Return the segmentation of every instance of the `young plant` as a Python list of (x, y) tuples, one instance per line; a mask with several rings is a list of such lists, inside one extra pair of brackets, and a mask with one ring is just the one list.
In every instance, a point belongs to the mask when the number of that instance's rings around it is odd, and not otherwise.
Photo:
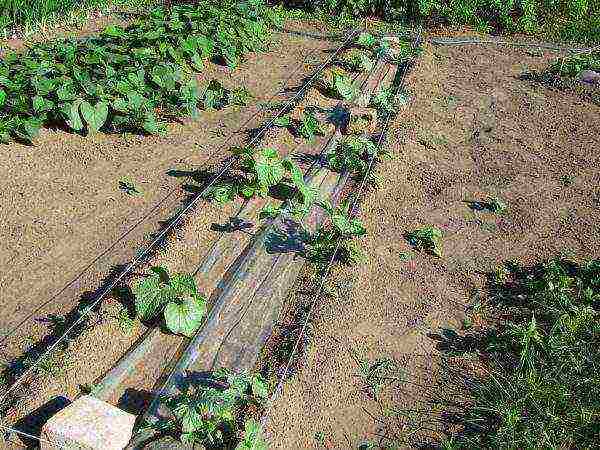
[(508, 207), (506, 203), (501, 199), (499, 197), (493, 196), (486, 202), (487, 208), (489, 211), (498, 214), (500, 214), (505, 213)]
[(341, 262), (345, 264), (352, 265), (363, 260), (363, 254), (354, 239), (366, 235), (366, 229), (360, 220), (349, 216), (349, 202), (345, 202), (335, 208), (328, 202), (320, 202), (319, 204), (328, 215), (325, 224), (319, 226), (315, 232), (306, 237), (306, 250), (305, 254), (308, 260), (314, 263), (319, 269), (323, 269), (331, 262)]
[(442, 230), (434, 226), (426, 226), (409, 233), (407, 237), (409, 242), (416, 250), (424, 250), (438, 257), (442, 256), (441, 240), (443, 236)]
[(360, 46), (368, 49), (372, 49), (377, 43), (378, 42), (376, 37), (371, 34), (367, 32), (362, 32), (358, 37), (356, 43), (356, 44)]
[(348, 172), (365, 176), (371, 158), (377, 158), (386, 155), (385, 151), (379, 150), (375, 144), (368, 138), (361, 136), (346, 136), (334, 149), (329, 151), (324, 155), (330, 169), (339, 172)]
[(240, 413), (250, 406), (261, 406), (268, 395), (268, 387), (264, 379), (259, 375), (253, 375), (245, 373), (236, 374), (222, 368), (210, 378), (196, 383), (184, 383), (182, 394), (165, 398), (164, 402), (171, 412), (174, 419), (160, 421), (150, 427), (163, 432), (176, 433), (184, 444), (200, 444), (208, 448), (234, 448), (238, 450), (248, 450), (252, 448), (259, 450), (266, 449), (266, 444), (261, 435), (260, 425), (252, 419), (245, 421), (243, 437), (239, 440), (240, 431), (238, 427)]
[(353, 72), (368, 72), (372, 70), (374, 66), (374, 63), (368, 55), (364, 51), (357, 49), (350, 49), (344, 56), (342, 60), (342, 65), (349, 70)]
[(380, 88), (378, 92), (373, 97), (371, 101), (371, 105), (376, 109), (385, 115), (386, 114), (393, 114), (396, 110), (396, 106), (394, 102), (394, 94), (391, 88)]
[(326, 72), (322, 81), (322, 85), (321, 87), (325, 94), (334, 98), (344, 100), (349, 102), (355, 99), (358, 94), (358, 90), (351, 80), (342, 70), (337, 69), (333, 69)]
[[(238, 195), (248, 200), (256, 196), (265, 197), (269, 194), (269, 190), (277, 185), (286, 186), (284, 182), (291, 181), (291, 194), (287, 201), (288, 211), (297, 216), (305, 213), (316, 199), (317, 193), (304, 182), (304, 175), (297, 165), (289, 159), (282, 159), (276, 150), (268, 148), (259, 150), (248, 147), (237, 147), (230, 150), (236, 155), (240, 157), (240, 167), (244, 173), (242, 178), (215, 186), (208, 194), (209, 198), (221, 204), (225, 204), (235, 199)], [(271, 217), (275, 211), (265, 210), (263, 217)]]
[(308, 111), (303, 114), (297, 129), (298, 134), (312, 142), (316, 135), (323, 136), (325, 133), (322, 125), (314, 114), (313, 112)]
[(253, 97), (252, 93), (245, 87), (240, 87), (229, 91), (228, 99), (228, 103), (232, 105), (243, 106), (247, 106)]
[(199, 327), (206, 312), (206, 301), (198, 292), (194, 277), (187, 274), (179, 274), (169, 275), (168, 271), (162, 267), (151, 267), (153, 274), (144, 278), (133, 285), (132, 290), (135, 297), (135, 306), (138, 317), (143, 321), (151, 321), (162, 314), (167, 329), (173, 333), (191, 337)]

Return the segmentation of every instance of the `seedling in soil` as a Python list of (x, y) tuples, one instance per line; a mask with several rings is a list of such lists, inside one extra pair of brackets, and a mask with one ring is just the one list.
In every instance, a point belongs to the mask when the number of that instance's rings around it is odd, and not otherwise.
[(366, 229), (360, 220), (349, 216), (349, 202), (345, 202), (337, 207), (333, 207), (329, 202), (320, 202), (319, 205), (326, 211), (328, 218), (325, 224), (320, 226), (314, 233), (308, 235), (306, 239), (306, 250), (305, 255), (309, 261), (313, 262), (319, 269), (324, 269), (329, 263), (338, 261), (348, 265), (352, 265), (362, 261), (364, 257), (360, 248), (353, 238), (361, 237), (366, 234)]
[(418, 229), (407, 235), (408, 242), (418, 250), (423, 250), (428, 252), (435, 256), (440, 257), (442, 256), (441, 240), (443, 236), (442, 230), (434, 226), (425, 226), (425, 227)]
[(362, 32), (358, 37), (356, 43), (356, 44), (360, 46), (368, 49), (372, 49), (377, 43), (377, 38), (371, 34), (367, 32)]
[(206, 301), (198, 292), (194, 277), (187, 274), (175, 274), (171, 276), (164, 267), (151, 267), (153, 274), (146, 277), (133, 285), (132, 290), (135, 297), (135, 306), (138, 317), (143, 321), (151, 321), (162, 314), (167, 329), (173, 333), (191, 337), (199, 327), (206, 312)]
[(228, 99), (229, 104), (240, 106), (247, 106), (253, 97), (252, 93), (248, 89), (244, 87), (239, 87), (229, 92)]
[(325, 154), (325, 158), (331, 170), (339, 172), (347, 172), (364, 176), (369, 166), (369, 162), (373, 157), (376, 160), (387, 155), (386, 151), (378, 148), (370, 139), (363, 136), (347, 136), (332, 150)]
[(566, 187), (572, 186), (574, 183), (576, 178), (574, 175), (570, 175), (568, 174), (561, 177), (561, 183)]
[(291, 118), (289, 115), (285, 115), (276, 118), (273, 123), (275, 126), (283, 128), (287, 128), (291, 126), (292, 122)]
[(379, 111), (384, 114), (390, 114), (396, 112), (396, 106), (394, 103), (394, 94), (391, 88), (380, 88), (378, 92), (373, 97), (371, 101), (372, 106)]
[(261, 375), (237, 374), (221, 369), (211, 377), (195, 383), (182, 383), (183, 394), (164, 398), (164, 402), (172, 413), (173, 419), (164, 419), (149, 427), (163, 433), (176, 433), (182, 443), (203, 445), (207, 448), (234, 448), (238, 450), (266, 450), (267, 446), (262, 436), (260, 424), (251, 419), (245, 421), (243, 433), (239, 427), (241, 416), (246, 409), (261, 407), (268, 394), (268, 387)]
[(121, 307), (118, 313), (116, 318), (120, 329), (122, 330), (124, 334), (129, 335), (131, 334), (135, 326), (135, 320), (131, 317), (127, 308), (125, 307)]
[(373, 361), (365, 360), (359, 360), (359, 376), (364, 384), (364, 388), (368, 395), (373, 398), (376, 399), (385, 385), (394, 382), (402, 381), (403, 377), (399, 376), (399, 369), (395, 361), (389, 358), (381, 358)]
[(489, 199), (486, 204), (487, 204), (487, 209), (491, 212), (498, 214), (500, 214), (504, 213), (507, 209), (507, 205), (503, 200), (498, 197), (493, 196)]
[(374, 66), (374, 63), (368, 55), (363, 51), (356, 49), (350, 49), (344, 56), (342, 60), (342, 66), (353, 72), (367, 72), (372, 70)]
[(325, 132), (322, 125), (314, 114), (313, 112), (308, 111), (304, 113), (296, 131), (297, 131), (299, 135), (309, 140), (309, 141), (313, 141), (316, 135), (322, 136), (325, 135)]
[(209, 198), (221, 204), (225, 204), (235, 199), (238, 195), (248, 200), (256, 196), (265, 197), (269, 194), (270, 189), (283, 183), (285, 179), (291, 180), (292, 194), (287, 200), (294, 213), (299, 214), (301, 210), (308, 210), (317, 197), (315, 190), (306, 185), (303, 174), (297, 165), (289, 159), (282, 159), (274, 148), (258, 149), (248, 147), (237, 147), (230, 150), (236, 155), (240, 157), (239, 165), (244, 175), (239, 179), (217, 185), (207, 194)]
[(127, 177), (123, 177), (119, 182), (119, 189), (125, 193), (126, 194), (132, 196), (140, 196), (143, 194), (141, 190), (138, 189), (132, 181)]
[(477, 211), (488, 211), (497, 214), (501, 214), (505, 212), (508, 208), (507, 203), (500, 198), (496, 196), (491, 196), (488, 200), (484, 201), (465, 201), (471, 209)]
[(321, 87), (325, 95), (337, 99), (345, 100), (349, 102), (355, 99), (358, 94), (358, 89), (353, 83), (351, 79), (340, 70), (332, 69), (325, 72), (324, 76), (321, 83)]

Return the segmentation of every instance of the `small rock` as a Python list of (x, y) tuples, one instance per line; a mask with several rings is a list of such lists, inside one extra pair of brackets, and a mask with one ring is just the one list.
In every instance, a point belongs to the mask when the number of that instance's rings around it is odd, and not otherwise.
[(104, 402), (92, 396), (87, 395), (79, 398), (48, 420), (42, 430), (41, 450), (54, 450), (58, 447), (81, 450), (123, 450), (128, 444), (131, 438), (136, 417), (114, 406)]
[(592, 70), (584, 70), (580, 72), (580, 78), (583, 82), (591, 84), (600, 84), (600, 73), (597, 72)]

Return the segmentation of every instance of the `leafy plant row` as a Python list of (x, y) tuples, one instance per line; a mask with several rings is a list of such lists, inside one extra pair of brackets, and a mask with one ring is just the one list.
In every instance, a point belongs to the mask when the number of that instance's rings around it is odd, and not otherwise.
[(311, 13), (316, 13), (328, 19), (335, 17), (336, 23), (344, 22), (366, 16), (371, 17), (376, 15), (389, 22), (424, 21), (434, 26), (441, 23), (448, 23), (454, 25), (471, 25), (482, 31), (498, 30), (556, 37), (566, 40), (592, 43), (600, 41), (600, 3), (595, 0), (423, 0), (416, 1), (407, 0), (282, 0), (278, 2), (292, 8), (300, 8)]
[(185, 116), (198, 117), (199, 107), (218, 108), (228, 103), (246, 101), (247, 91), (228, 91), (215, 80), (201, 89), (195, 76), (212, 60), (224, 63), (233, 69), (248, 52), (264, 50), (270, 34), (269, 28), (275, 16), (258, 0), (236, 1), (232, 0), (220, 1), (212, 0), (196, 4), (174, 6), (170, 9), (158, 8), (127, 27), (109, 26), (101, 34), (80, 40), (70, 39), (43, 44), (36, 44), (23, 53), (9, 53), (0, 60), (0, 143), (14, 139), (31, 142), (43, 126), (65, 127), (73, 131), (132, 130), (153, 134), (162, 133), (166, 121)]

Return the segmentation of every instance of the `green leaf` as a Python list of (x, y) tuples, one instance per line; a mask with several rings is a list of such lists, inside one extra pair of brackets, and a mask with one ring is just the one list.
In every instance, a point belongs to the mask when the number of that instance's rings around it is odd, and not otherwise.
[(269, 392), (267, 382), (266, 384), (265, 380), (259, 375), (252, 377), (252, 384), (251, 382), (252, 389), (252, 393), (257, 397), (263, 399), (267, 397)]
[(165, 290), (158, 275), (147, 277), (136, 283), (132, 287), (132, 291), (135, 297), (135, 304), (136, 312), (141, 321), (146, 321), (151, 320), (155, 318), (163, 308), (167, 301), (171, 300), (170, 290)]
[(255, 164), (255, 170), (258, 181), (262, 187), (269, 187), (274, 186), (282, 180), (285, 174), (285, 170), (276, 150), (267, 148), (261, 151), (257, 156)]
[(283, 116), (277, 117), (274, 122), (273, 122), (275, 126), (286, 128), (290, 126), (291, 124), (291, 119), (289, 115), (285, 115)]
[(123, 37), (127, 34), (126, 33), (124, 29), (118, 26), (112, 25), (108, 25), (104, 30), (102, 34), (106, 36), (113, 37)]
[(336, 89), (339, 94), (344, 100), (349, 101), (353, 100), (356, 95), (356, 89), (349, 79), (345, 75), (340, 75), (334, 74), (334, 85)]
[(55, 107), (54, 102), (51, 101), (40, 96), (35, 96), (32, 101), (32, 105), (35, 112), (37, 113), (41, 113), (50, 111)]
[(0, 106), (1, 108), (4, 104), (6, 100), (7, 96), (6, 92), (4, 90), (0, 89)]
[(107, 119), (108, 115), (108, 104), (102, 101), (97, 103), (95, 106), (90, 105), (87, 101), (82, 101), (80, 107), (80, 111), (82, 116), (88, 127), (88, 130), (94, 133), (98, 132), (101, 127), (103, 126)]
[(222, 102), (225, 95), (225, 91), (222, 85), (219, 81), (215, 80), (211, 80), (207, 87), (205, 91), (204, 98), (204, 107), (207, 109), (216, 109), (220, 107)]
[(75, 131), (81, 131), (83, 128), (83, 124), (82, 120), (80, 116), (79, 109), (81, 104), (81, 100), (77, 100), (73, 102), (68, 110), (69, 119), (67, 123), (69, 127)]
[(156, 83), (160, 87), (168, 91), (172, 91), (176, 88), (175, 73), (172, 66), (168, 65), (161, 65), (155, 66), (152, 70), (152, 81)]
[(195, 298), (188, 298), (179, 302), (169, 302), (165, 308), (164, 313), (165, 322), (168, 329), (175, 334), (181, 334), (190, 338), (198, 328), (206, 312), (206, 305), (200, 296)]

